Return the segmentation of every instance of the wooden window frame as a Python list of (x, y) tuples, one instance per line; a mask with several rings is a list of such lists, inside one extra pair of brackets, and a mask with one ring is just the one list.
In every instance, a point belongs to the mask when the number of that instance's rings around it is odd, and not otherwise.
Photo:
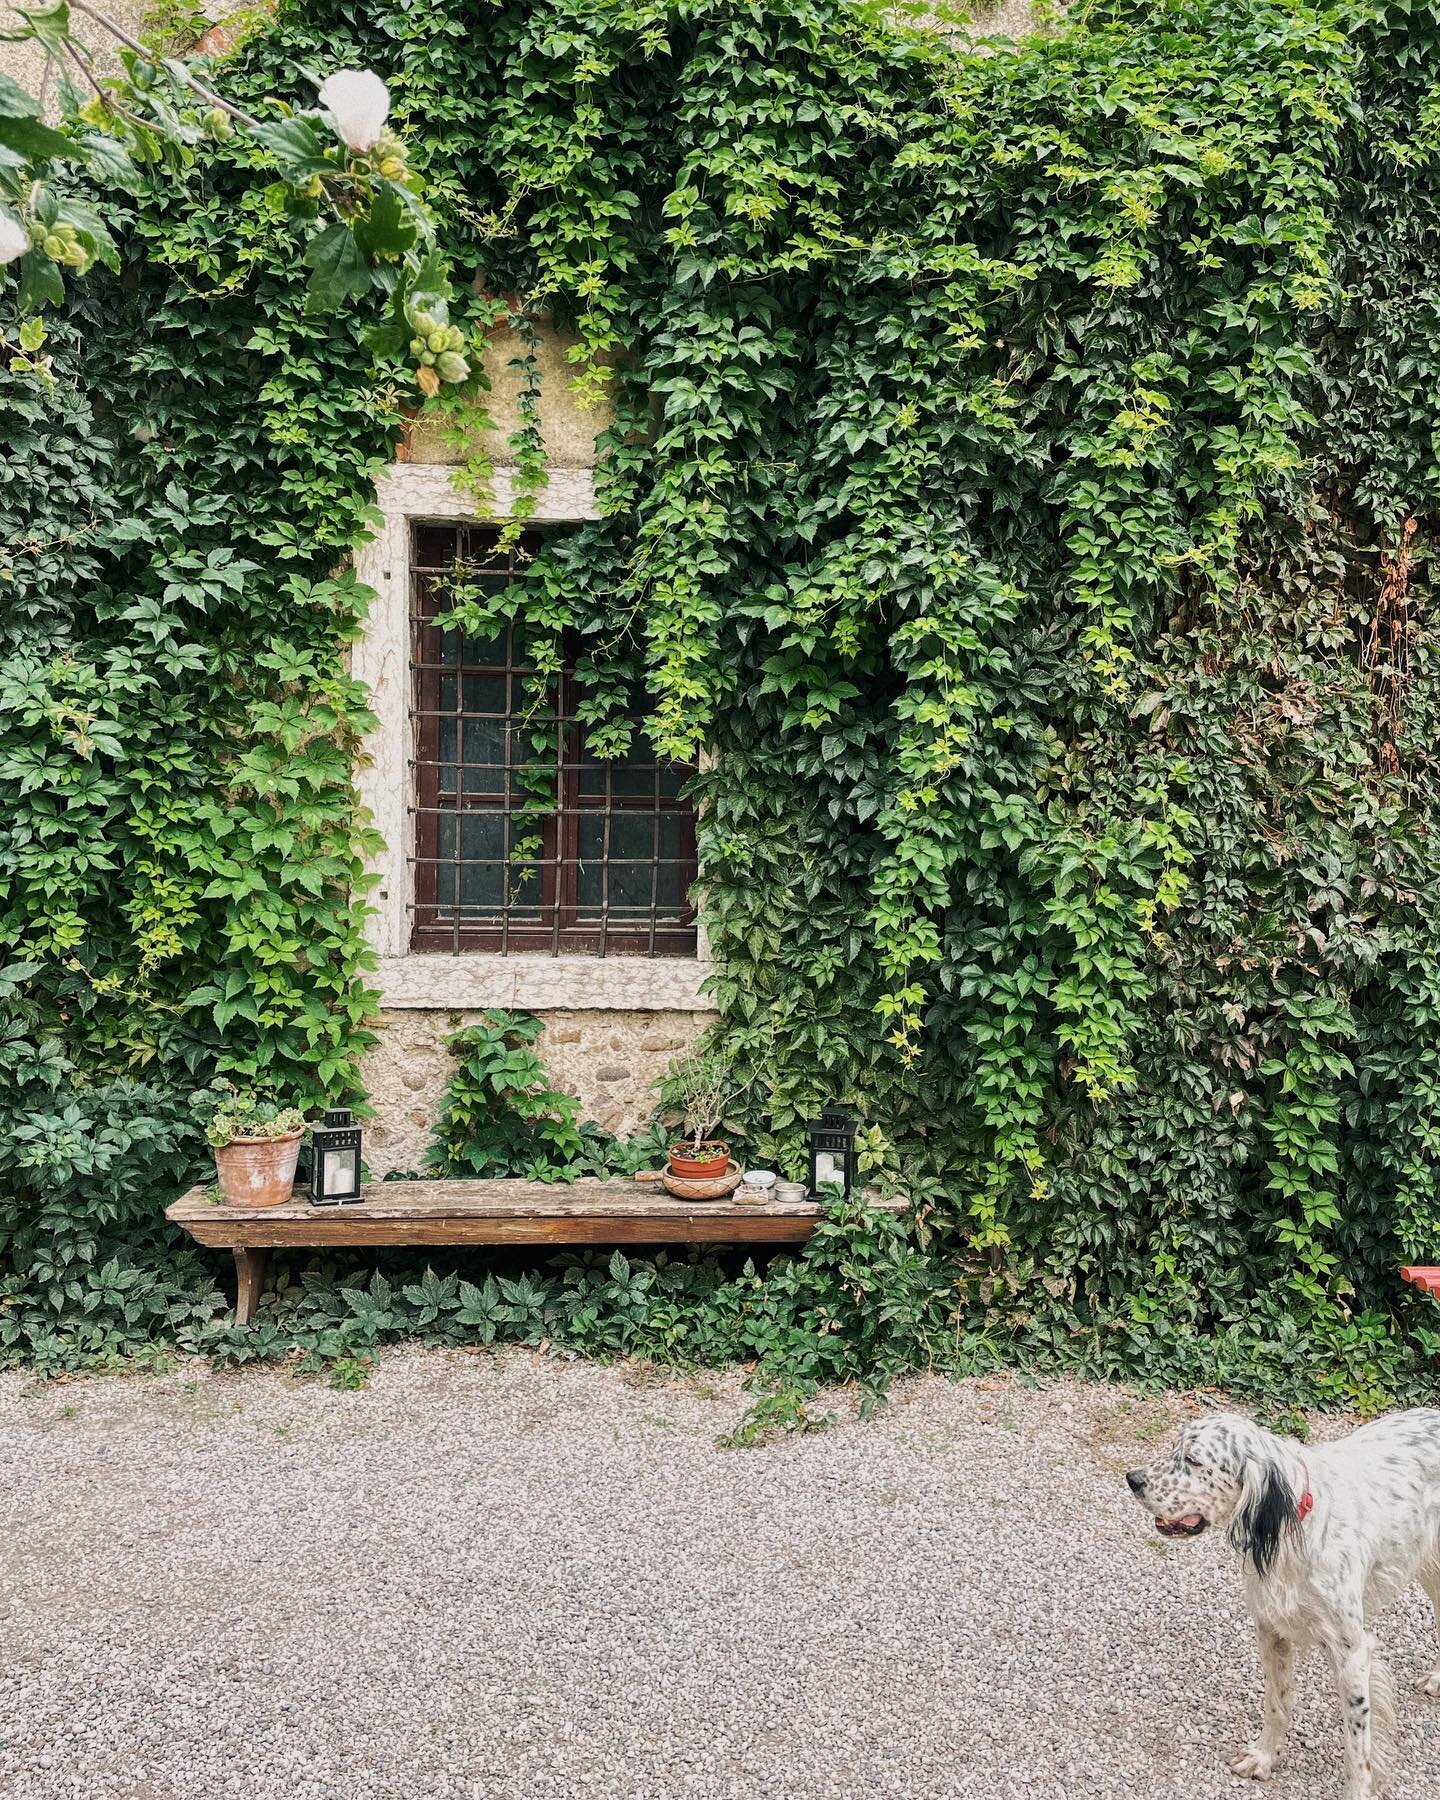
[[(661, 792), (661, 764), (655, 763), (652, 795), (616, 794), (613, 763), (583, 760), (583, 730), (576, 718), (581, 690), (572, 670), (578, 643), (567, 646), (566, 664), (545, 722), (556, 725), (555, 807), (540, 815), (540, 855), (525, 865), (539, 870), (541, 887), (537, 900), (510, 901), (508, 890), (515, 820), (526, 818), (523, 796), (517, 808), (512, 775), (529, 762), (512, 758), (517, 688), (526, 668), (515, 660), (513, 632), (506, 632), (505, 663), (445, 662), (432, 585), (440, 567), (419, 557), (418, 531), (451, 532), (461, 549), (497, 533), (496, 526), (416, 519), (411, 519), (407, 536), (412, 745), (409, 807), (413, 826), (409, 950), (413, 955), (544, 953), (551, 957), (695, 958), (698, 952), (696, 913), (688, 894), (698, 875), (693, 807), (681, 797)], [(457, 893), (460, 867), (458, 820), (467, 812), (498, 814), (504, 821), (499, 866), (507, 889), (495, 917), (466, 920), (462, 909), (441, 900), (441, 871), (452, 866)], [(609, 902), (610, 832), (615, 817), (647, 813), (654, 821), (650, 857), (651, 903), (648, 918), (612, 917)], [(446, 675), (456, 679), (455, 718), (504, 718), (505, 762), (495, 766), (504, 778), (502, 792), (467, 792), (463, 737), (458, 729), (454, 765), (441, 758), (442, 690)], [(604, 821), (599, 915), (580, 899), (582, 822), (598, 817)], [(504, 676), (506, 713), (466, 714), (463, 709), (465, 675)], [(657, 892), (662, 867), (678, 862), (682, 904), (678, 911), (661, 912)], [(662, 821), (669, 815), (681, 819), (678, 853), (672, 858), (660, 855)], [(455, 818), (454, 854), (441, 858), (439, 844), (441, 819)], [(587, 770), (604, 770), (604, 790), (587, 793), (581, 779)], [(441, 770), (450, 765), (457, 771), (453, 801), (441, 788)], [(526, 533), (521, 548), (533, 552), (541, 533)]]

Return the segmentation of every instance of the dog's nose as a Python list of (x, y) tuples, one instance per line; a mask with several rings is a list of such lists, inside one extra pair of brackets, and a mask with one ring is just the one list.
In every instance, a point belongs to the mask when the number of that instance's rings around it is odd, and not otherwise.
[(1126, 1475), (1126, 1481), (1131, 1491), (1137, 1496), (1142, 1495), (1146, 1482), (1145, 1470), (1129, 1470)]

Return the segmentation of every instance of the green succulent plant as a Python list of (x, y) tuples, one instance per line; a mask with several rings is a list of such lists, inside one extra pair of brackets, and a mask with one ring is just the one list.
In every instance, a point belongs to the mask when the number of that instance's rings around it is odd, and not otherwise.
[(209, 1112), (204, 1134), (211, 1147), (223, 1147), (238, 1139), (278, 1139), (305, 1129), (304, 1113), (292, 1105), (286, 1105), (251, 1090), (238, 1090), (227, 1085), (220, 1085), (199, 1097), (202, 1109)]

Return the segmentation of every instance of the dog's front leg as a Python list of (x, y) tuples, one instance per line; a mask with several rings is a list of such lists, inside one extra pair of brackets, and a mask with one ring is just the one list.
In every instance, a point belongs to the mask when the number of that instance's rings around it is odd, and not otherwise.
[(1372, 1640), (1358, 1617), (1346, 1621), (1326, 1646), (1332, 1664), (1341, 1710), (1346, 1772), (1345, 1800), (1375, 1800), (1376, 1793), (1374, 1724), (1372, 1701)]
[(1258, 1640), (1264, 1678), (1264, 1708), (1260, 1737), (1233, 1762), (1232, 1768), (1235, 1775), (1265, 1781), (1274, 1771), (1288, 1726), (1294, 1698), (1298, 1653), (1294, 1643), (1264, 1626), (1258, 1628)]

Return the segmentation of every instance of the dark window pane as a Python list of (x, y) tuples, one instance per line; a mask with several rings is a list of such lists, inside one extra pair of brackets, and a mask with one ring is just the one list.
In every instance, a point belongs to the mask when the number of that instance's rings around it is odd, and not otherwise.
[(614, 798), (644, 799), (653, 800), (656, 794), (656, 767), (652, 761), (646, 761), (643, 752), (623, 758), (581, 764), (579, 779), (581, 795), (604, 798), (606, 791), (606, 778), (609, 774), (609, 793)]
[(533, 670), (537, 665), (537, 650), (553, 642), (553, 634), (516, 622), (511, 626), (511, 653), (513, 664), (518, 670)]
[(503, 719), (476, 719), (467, 717), (462, 724), (464, 791), (468, 794), (502, 794), (505, 786), (504, 768), (505, 732)]
[(635, 729), (629, 749), (624, 755), (607, 759), (591, 755), (582, 748), (579, 772), (579, 792), (586, 797), (603, 797), (606, 793), (606, 774), (610, 777), (610, 794), (617, 798), (653, 798), (658, 790), (662, 797), (675, 798), (690, 771), (668, 762), (657, 762), (654, 749), (642, 729)]
[(463, 662), (470, 667), (487, 666), (503, 668), (506, 664), (508, 634), (503, 628), (494, 635), (483, 639), (467, 637), (460, 640), (463, 648)]
[(441, 796), (452, 796), (456, 789), (456, 774), (458, 722), (452, 717), (438, 719), (438, 786)]
[(503, 723), (508, 710), (507, 681), (503, 674), (465, 673), (461, 679), (463, 710), (468, 714), (490, 716)]
[(440, 569), (450, 566), (456, 554), (457, 532), (453, 526), (437, 525), (416, 525), (413, 529), (413, 553), (417, 566), (430, 569)]
[(504, 886), (503, 869), (504, 819), (500, 812), (473, 810), (457, 814), (443, 812), (436, 818), (437, 902), (442, 909), (496, 912), (501, 905)]
[(582, 910), (594, 916), (606, 908), (617, 921), (649, 921), (653, 901), (656, 911), (672, 916), (682, 911), (683, 891), (689, 880), (683, 877), (681, 843), (682, 821), (680, 815), (618, 812), (611, 815), (608, 862), (605, 853), (605, 816), (601, 813), (583, 815), (578, 822), (577, 900)]
[(635, 763), (627, 760), (613, 768), (611, 774), (611, 795), (617, 798), (636, 798), (653, 800), (656, 792), (657, 769), (653, 763)]

